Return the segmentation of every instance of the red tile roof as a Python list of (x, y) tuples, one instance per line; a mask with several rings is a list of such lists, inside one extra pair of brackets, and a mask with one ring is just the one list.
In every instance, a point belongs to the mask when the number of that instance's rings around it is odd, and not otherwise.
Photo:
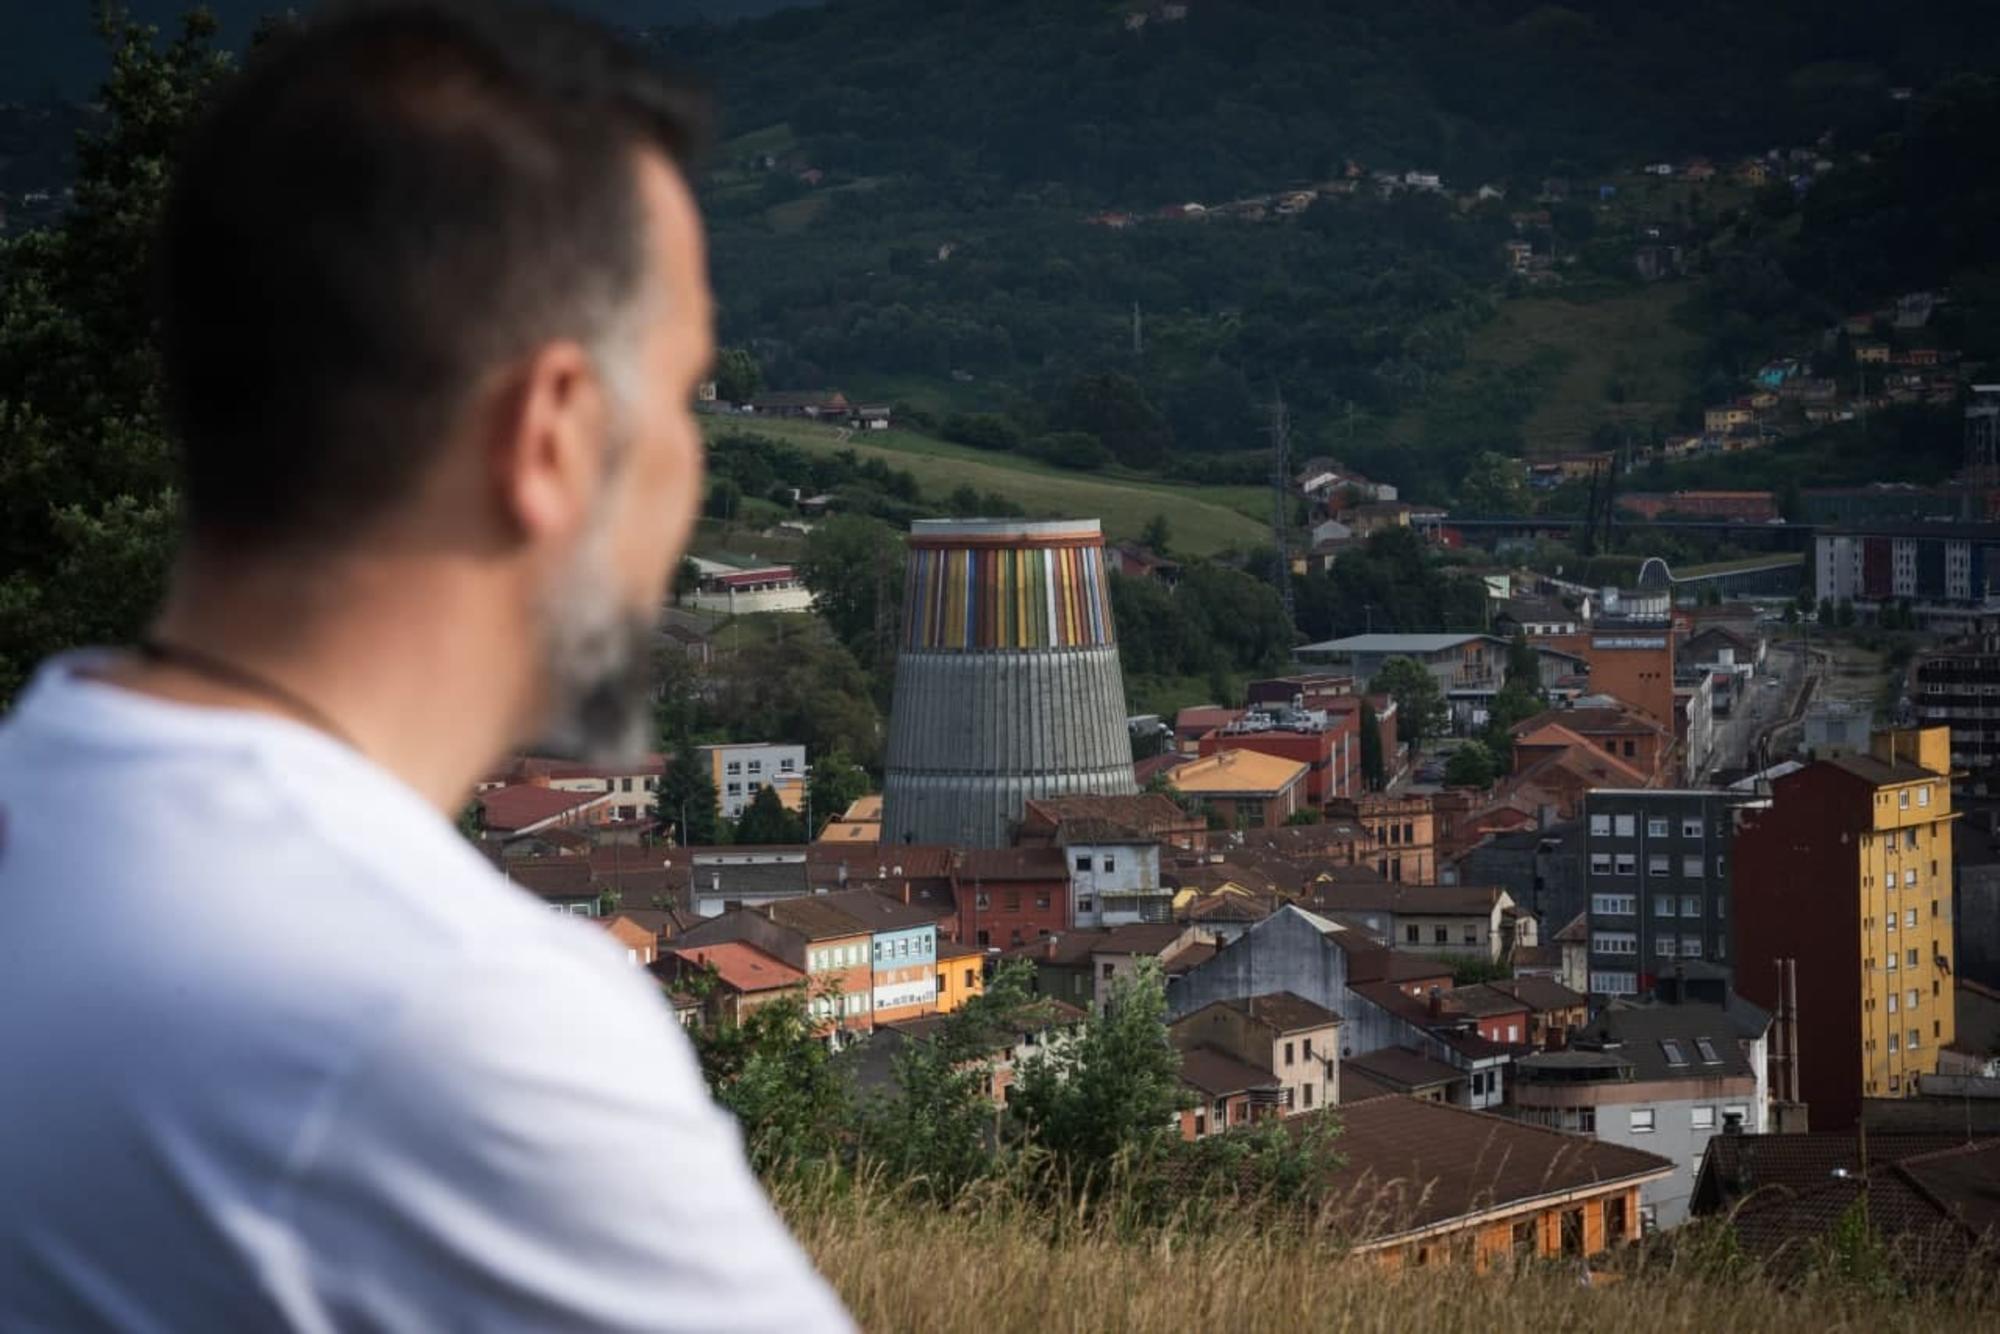
[[(1340, 1165), (1328, 1179), (1334, 1197), (1346, 1201), (1363, 1246), (1377, 1246), (1424, 1232), (1453, 1228), (1481, 1215), (1595, 1187), (1606, 1188), (1664, 1178), (1675, 1164), (1651, 1153), (1445, 1104), (1396, 1095), (1340, 1105), (1338, 1112)], [(1305, 1131), (1321, 1113), (1309, 1113), (1279, 1122), (1296, 1133)]]
[(742, 993), (764, 992), (800, 985), (805, 981), (805, 974), (746, 942), (734, 941), (704, 946), (664, 950), (661, 958), (674, 957), (697, 969), (712, 969), (722, 984)]
[(497, 788), (479, 795), (477, 799), (483, 810), (483, 821), (487, 829), (503, 833), (517, 831), (609, 799), (610, 794), (595, 792), (573, 792), (531, 785), (521, 784)]

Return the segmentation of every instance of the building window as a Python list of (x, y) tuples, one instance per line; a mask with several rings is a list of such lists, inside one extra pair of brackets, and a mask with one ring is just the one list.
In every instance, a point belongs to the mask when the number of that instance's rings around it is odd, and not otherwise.
[(795, 760), (791, 758), (785, 758), (780, 761), (780, 771), (784, 773), (790, 773), (795, 772)]
[(1672, 936), (1663, 935), (1655, 938), (1655, 955), (1662, 958), (1676, 958), (1676, 939)]
[(1421, 943), (1420, 928), (1416, 925), (1406, 925), (1405, 937), (1406, 943), (1414, 945)]
[(1478, 935), (1476, 925), (1468, 924), (1463, 927), (1462, 938), (1462, 943), (1469, 946), (1476, 946), (1478, 942)]
[(725, 770), (726, 775), (739, 776), (742, 772), (741, 761), (730, 761), (726, 763)]
[(1649, 817), (1647, 823), (1647, 833), (1650, 838), (1664, 838), (1669, 836), (1669, 821), (1663, 817)]
[(1636, 871), (1636, 856), (1632, 854), (1620, 853), (1615, 856), (1615, 868), (1618, 875), (1625, 876), (1634, 875)]
[(1612, 932), (1596, 932), (1591, 936), (1591, 948), (1594, 953), (1609, 955), (1635, 955), (1637, 951), (1637, 937), (1634, 933)]
[(1595, 971), (1590, 974), (1589, 983), (1591, 992), (1605, 996), (1623, 996), (1636, 994), (1637, 983), (1635, 974), (1629, 972)]
[(1614, 831), (1616, 836), (1620, 838), (1629, 838), (1635, 836), (1636, 828), (1636, 817), (1628, 814), (1622, 814), (1614, 816)]
[(1086, 854), (1080, 854), (1075, 857), (1075, 870), (1079, 872), (1090, 872), (1092, 868), (1092, 858)]
[(1611, 873), (1612, 867), (1612, 859), (1609, 854), (1599, 853), (1592, 853), (1590, 860), (1590, 868), (1592, 873), (1598, 875), (1607, 875)]
[(1434, 943), (1440, 945), (1449, 944), (1448, 928), (1443, 925), (1436, 925), (1434, 929)]
[(1680, 899), (1680, 916), (1684, 918), (1692, 918), (1697, 919), (1701, 917), (1701, 905), (1699, 897), (1694, 895), (1683, 895)]
[(1903, 789), (1898, 792), (1898, 803), (1899, 809), (1907, 810), (1910, 806), (1910, 793), (1908, 789)]
[(1715, 858), (1714, 867), (1714, 874), (1719, 879), (1726, 879), (1727, 877), (1725, 858), (1719, 856)]
[(1703, 832), (1703, 821), (1698, 817), (1684, 817), (1681, 822), (1681, 837), (1689, 839), (1701, 839)]
[(1115, 872), (1116, 868), (1116, 862), (1115, 857), (1107, 854), (1104, 858), (1102, 869), (1104, 873), (1109, 874)]
[(1036, 904), (1037, 910), (1048, 910), (1051, 906), (1051, 897), (1048, 893), (1037, 894)]
[(1725, 1127), (1733, 1124), (1740, 1129), (1746, 1130), (1750, 1129), (1748, 1121), (1748, 1108), (1744, 1105), (1728, 1105), (1723, 1108), (1723, 1123)]
[(1917, 879), (1917, 874), (1915, 868), (1906, 868), (1903, 874), (1903, 885), (1906, 887), (1914, 887)]
[(740, 796), (742, 791), (742, 784), (739, 782), (729, 782), (726, 787), (726, 793), (730, 796)]
[(1633, 1134), (1649, 1134), (1655, 1131), (1655, 1112), (1649, 1109), (1635, 1109), (1630, 1112), (1629, 1131)]
[(1899, 1051), (1899, 1045), (1900, 1039), (1897, 1033), (1891, 1032), (1888, 1036), (1888, 1051), (1895, 1052)]
[(1313, 1087), (1310, 1083), (1302, 1086), (1302, 1105), (1306, 1108), (1311, 1108), (1313, 1104)]
[(1108, 962), (1101, 964), (1101, 976), (1103, 980), (1108, 981), (1113, 980), (1115, 973), (1115, 964)]
[(1919, 957), (1917, 949), (1912, 948), (1907, 950), (1905, 963), (1907, 967), (1913, 969), (1919, 967)]
[(1078, 909), (1080, 914), (1087, 915), (1093, 913), (1093, 900), (1088, 897), (1079, 898)]
[(1654, 916), (1664, 918), (1671, 918), (1675, 916), (1676, 901), (1675, 896), (1668, 894), (1655, 894), (1652, 899)]
[(1703, 859), (1698, 855), (1683, 856), (1682, 863), (1682, 874), (1685, 878), (1698, 879), (1702, 877)]
[(1592, 912), (1598, 915), (1632, 916), (1636, 910), (1636, 895), (1601, 894), (1592, 896)]
[(1711, 1106), (1696, 1106), (1691, 1109), (1691, 1129), (1698, 1131), (1713, 1131), (1715, 1124), (1715, 1108)]
[(1920, 1007), (1920, 991), (1914, 987), (1907, 991), (1906, 1008), (1913, 1011)]
[(1896, 993), (1892, 992), (1886, 996), (1886, 1008), (1888, 1013), (1896, 1013), (1898, 1009), (1899, 999)]
[(1294, 1065), (1294, 1042), (1287, 1041), (1284, 1045), (1284, 1065), (1289, 1066)]
[(1593, 814), (1589, 818), (1589, 833), (1594, 836), (1609, 836), (1611, 832), (1611, 821), (1609, 816)]
[(1680, 942), (1680, 957), (1694, 959), (1702, 958), (1703, 948), (1703, 943), (1701, 938), (1697, 936), (1683, 936)]
[(1647, 869), (1650, 876), (1658, 876), (1663, 877), (1669, 874), (1670, 864), (1670, 857), (1662, 852), (1648, 855), (1648, 865)]
[(1508, 1027), (1508, 1042), (1513, 1043), (1519, 1043), (1519, 1028), (1518, 1024), (1510, 1024)]
[(975, 906), (980, 909), (986, 909), (990, 907), (990, 897), (988, 893), (981, 891), (976, 893), (975, 898)]
[(750, 760), (747, 765), (747, 773), (755, 775), (761, 775), (763, 768), (762, 760)]

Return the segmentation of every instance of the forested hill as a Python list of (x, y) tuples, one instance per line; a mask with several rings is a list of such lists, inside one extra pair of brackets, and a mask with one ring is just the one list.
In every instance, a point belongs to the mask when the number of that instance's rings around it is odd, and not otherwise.
[(840, 0), (747, 24), (675, 33), (674, 50), (717, 78), (733, 133), (785, 121), (817, 166), (863, 173), (912, 172), (939, 181), (975, 176), (1010, 185), (1058, 182), (1108, 206), (1219, 198), (1330, 176), (1347, 160), (1441, 172), (1449, 179), (1505, 180), (1557, 169), (1600, 170), (1621, 159), (1746, 151), (1834, 132), (1861, 136), (1891, 124), (1888, 86), (1923, 86), (1952, 71), (1993, 65), (2000, 32), (1980, 3), (1919, 3), (1887, 11), (1873, 0), (1620, 0), (1566, 7), (1515, 0), (1189, 0), (1185, 5), (1103, 0)]

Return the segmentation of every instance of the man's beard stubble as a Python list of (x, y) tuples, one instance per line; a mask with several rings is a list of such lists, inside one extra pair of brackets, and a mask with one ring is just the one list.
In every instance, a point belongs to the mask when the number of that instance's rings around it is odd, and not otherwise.
[(658, 621), (657, 608), (635, 609), (622, 604), (609, 555), (611, 534), (608, 522), (594, 523), (567, 571), (554, 582), (543, 610), (542, 664), (551, 706), (542, 744), (553, 753), (597, 763), (628, 764), (637, 762), (650, 748), (652, 654)]

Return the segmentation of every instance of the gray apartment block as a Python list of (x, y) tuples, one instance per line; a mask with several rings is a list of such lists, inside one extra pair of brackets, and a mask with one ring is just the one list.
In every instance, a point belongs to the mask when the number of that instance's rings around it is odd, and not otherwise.
[(1649, 993), (1655, 978), (1672, 973), (1678, 960), (1697, 959), (1731, 968), (1731, 854), (1738, 810), (1762, 800), (1752, 794), (1701, 790), (1593, 789), (1584, 805), (1585, 863), (1590, 936), (1588, 962), (1590, 992), (1597, 1000)]

